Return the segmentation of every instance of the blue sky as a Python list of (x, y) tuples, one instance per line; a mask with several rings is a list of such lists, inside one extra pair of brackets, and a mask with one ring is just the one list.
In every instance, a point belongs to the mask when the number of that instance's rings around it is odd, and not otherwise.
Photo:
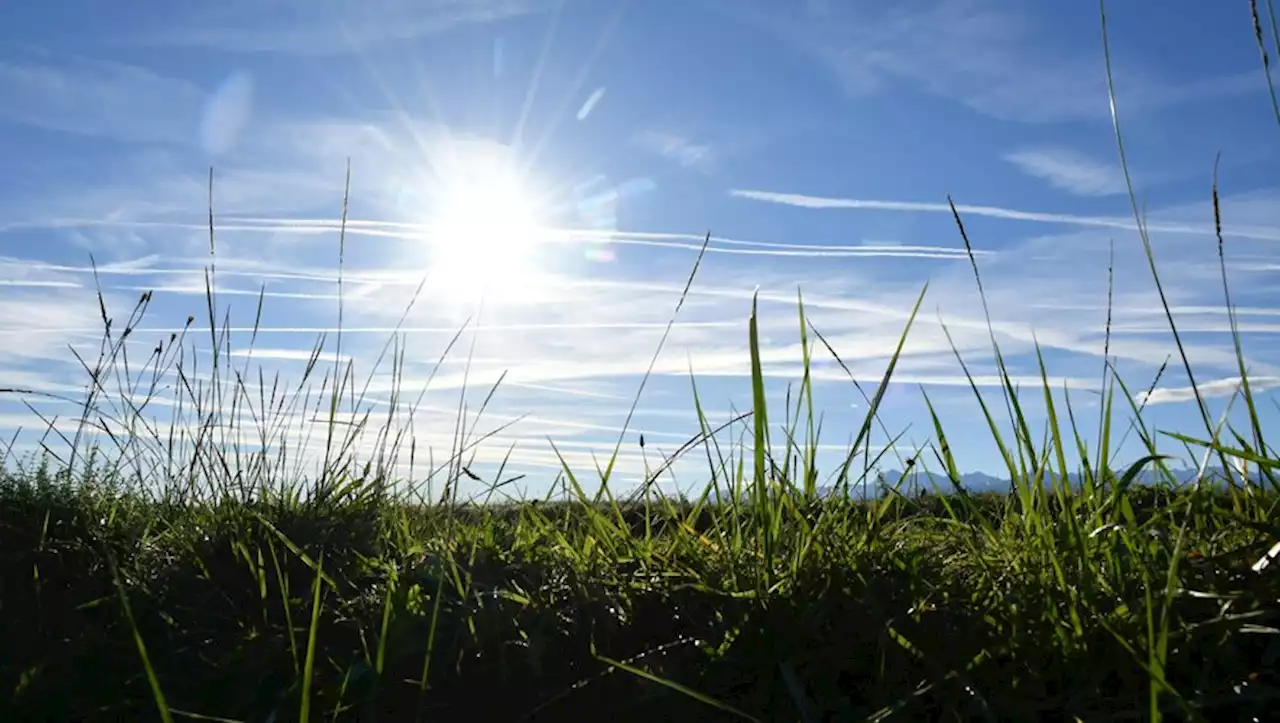
[[(127, 344), (136, 377), (149, 351), (192, 316), (206, 329), (204, 270), (209, 261), (207, 169), (214, 166), (218, 307), (233, 328), (231, 361), (256, 400), (258, 374), (297, 383), (320, 330), (338, 327), (338, 233), (346, 159), (352, 164), (340, 359), (352, 359), (363, 406), (417, 438), (417, 475), (430, 448), (439, 462), (451, 445), (463, 386), (472, 437), (500, 428), (475, 451), (474, 468), (483, 473), (507, 455), (527, 494), (543, 493), (559, 465), (548, 438), (585, 477), (611, 450), (707, 231), (712, 245), (642, 397), (618, 462), (620, 479), (631, 482), (697, 432), (689, 371), (713, 425), (750, 406), (747, 316), (759, 288), (762, 361), (778, 406), (801, 365), (795, 289), (802, 288), (810, 320), (872, 392), (923, 284), (931, 284), (884, 404), (873, 447), (903, 432), (889, 460), (932, 438), (921, 390), (936, 404), (963, 468), (999, 473), (1000, 462), (949, 344), (954, 343), (1004, 420), (983, 309), (946, 198), (959, 204), (979, 262), (998, 339), (1014, 376), (1035, 385), (1038, 339), (1055, 389), (1068, 388), (1085, 434), (1096, 433), (1110, 250), (1115, 243), (1115, 364), (1134, 391), (1146, 388), (1174, 349), (1133, 222), (1112, 136), (1097, 7), (1091, 3), (936, 0), (897, 4), (830, 0), (388, 0), (232, 2), (11, 4), (0, 10), (0, 326), (1, 385), (80, 397), (88, 378), (69, 346), (91, 362), (99, 350), (97, 283), (118, 332), (141, 291), (155, 290), (149, 312)], [(1217, 414), (1238, 377), (1222, 296), (1209, 200), (1214, 157), (1219, 153), (1225, 248), (1248, 361), (1260, 389), (1280, 382), (1275, 356), (1280, 201), (1272, 176), (1279, 137), (1246, 2), (1112, 1), (1109, 20), (1118, 100), (1134, 181), (1187, 352)], [(828, 471), (867, 408), (845, 373), (819, 345), (813, 371)], [(30, 451), (45, 430), (28, 404), (73, 433), (74, 406), (26, 394), (0, 402), (0, 433)], [(1175, 356), (1146, 412), (1159, 428), (1203, 432)], [(271, 439), (313, 463), (318, 447), (313, 398), (281, 412)], [(166, 391), (143, 411), (151, 430), (192, 432), (190, 408), (174, 406), (172, 373), (156, 382)], [(207, 330), (185, 339), (191, 383), (207, 379), (211, 358)], [(374, 362), (403, 316), (401, 387)], [(451, 336), (469, 318), (471, 325), (430, 382), (412, 419), (392, 402), (416, 402)], [(704, 453), (674, 467), (677, 488), (706, 480)], [(1038, 435), (1046, 405), (1035, 390), (1024, 401)], [(266, 289), (260, 330), (247, 357), (258, 289)], [(116, 384), (100, 399), (104, 409), (125, 409)], [(503, 373), (502, 385), (478, 422), (474, 412)], [(228, 439), (252, 450), (260, 436)], [(373, 430), (356, 449), (376, 446)]]

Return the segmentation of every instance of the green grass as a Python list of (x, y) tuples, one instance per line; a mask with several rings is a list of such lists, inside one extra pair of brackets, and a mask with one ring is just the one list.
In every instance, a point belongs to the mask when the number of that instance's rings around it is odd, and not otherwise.
[[(712, 426), (691, 378), (698, 434), (676, 454), (705, 461), (706, 484), (699, 494), (672, 500), (658, 484), (674, 460), (662, 460), (635, 494), (619, 494), (613, 457), (589, 473), (565, 463), (553, 485), (561, 499), (503, 501), (514, 480), (503, 469), (487, 480), (473, 473), (475, 450), (489, 438), (477, 425), (500, 383), (472, 410), (460, 395), (454, 444), (448, 451), (420, 449), (403, 419), (422, 402), (403, 391), (403, 340), (391, 337), (377, 363), (398, 380), (386, 418), (373, 414), (350, 365), (319, 363), (330, 342), (320, 338), (299, 380), (268, 379), (250, 364), (231, 366), (232, 339), (214, 293), (216, 224), (210, 176), (209, 368), (201, 368), (185, 333), (162, 341), (145, 360), (130, 359), (126, 342), (149, 310), (148, 293), (119, 327), (102, 306), (104, 337), (96, 358), (79, 357), (89, 379), (78, 413), (78, 433), (66, 436), (33, 405), (46, 453), (34, 461), (8, 458), (0, 486), (0, 708), (6, 720), (438, 721), (597, 720), (1246, 720), (1280, 706), (1280, 561), (1264, 565), (1277, 540), (1280, 456), (1268, 443), (1247, 381), (1232, 399), (1245, 407), (1243, 427), (1214, 421), (1199, 397), (1203, 431), (1150, 429), (1134, 391), (1105, 364), (1098, 439), (1082, 437), (1070, 396), (1056, 395), (1041, 357), (1041, 389), (1015, 388), (993, 332), (991, 350), (1004, 382), (995, 398), (970, 385), (1013, 484), (1007, 495), (965, 491), (947, 425), (929, 401), (933, 437), (902, 462), (910, 472), (870, 499), (819, 495), (817, 452), (822, 429), (808, 372), (817, 352), (844, 363), (796, 302), (804, 374), (781, 408), (767, 409), (754, 303), (748, 327), (753, 407), (726, 425)], [(853, 490), (869, 480), (895, 440), (877, 412), (927, 289), (923, 289), (879, 386), (862, 394), (868, 410), (834, 478), (837, 490)], [(1201, 459), (1202, 479), (1176, 486), (1166, 449), (1180, 445)], [(323, 435), (321, 467), (312, 475), (296, 440), (317, 430)], [(947, 488), (906, 493), (920, 469), (942, 474)], [(1146, 450), (1130, 463), (1116, 463), (1114, 450), (1133, 434)], [(1271, 68), (1263, 17), (1254, 3), (1254, 25), (1266, 73)], [(1159, 290), (1158, 265), (1135, 201), (1134, 216)], [(1048, 424), (1035, 432), (1023, 408), (1043, 402)], [(1224, 301), (1231, 310), (1224, 246), (1219, 232)], [(1123, 143), (1113, 88), (1113, 119), (1122, 164)], [(1234, 333), (1241, 376), (1247, 380), (1244, 348)], [(1230, 472), (1243, 459), (1250, 471), (1248, 483)], [(358, 454), (357, 440), (373, 438), (373, 453)], [(971, 241), (957, 212), (957, 230), (967, 250)], [(9, 389), (8, 393), (39, 401), (38, 392)], [(1157, 484), (1136, 483), (1154, 470)]]
[[(1249, 569), (1274, 539), (1274, 492), (1130, 487), (1111, 476), (1093, 497), (1022, 491), (1022, 495), (885, 496), (881, 501), (813, 503), (774, 486), (775, 512), (760, 513), (755, 500), (717, 505), (696, 503), (432, 505), (377, 498), (365, 482), (337, 498), (180, 502), (142, 498), (139, 493), (37, 477), (8, 479), (0, 493), (4, 575), (3, 707), (25, 719), (152, 719), (158, 706), (176, 720), (202, 715), (228, 720), (417, 719), (546, 720), (740, 717), (759, 720), (972, 719), (1004, 720), (1146, 718), (1151, 682), (1159, 675), (1158, 706), (1181, 717), (1219, 720), (1274, 704), (1278, 576)], [(763, 526), (783, 517), (765, 555)]]

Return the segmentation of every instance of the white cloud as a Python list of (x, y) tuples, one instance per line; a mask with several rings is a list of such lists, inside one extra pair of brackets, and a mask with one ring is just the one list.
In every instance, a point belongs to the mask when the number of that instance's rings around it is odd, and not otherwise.
[[(914, 244), (881, 241), (852, 244), (811, 244), (726, 238), (712, 235), (706, 251), (711, 254), (811, 258), (868, 257), (967, 260), (966, 251), (958, 245)], [(546, 229), (543, 242), (553, 245), (571, 244), (650, 247), (697, 252), (703, 249), (704, 235), (601, 230)], [(327, 219), (286, 219), (221, 217), (215, 228), (223, 238), (249, 234), (263, 234), (291, 237), (337, 234), (340, 221)], [(429, 224), (385, 222), (363, 219), (348, 219), (343, 229), (348, 237), (368, 237), (378, 239), (394, 239), (416, 244), (439, 243)], [(207, 225), (158, 221), (103, 220), (87, 219), (55, 219), (45, 226), (54, 228), (141, 229), (171, 229), (207, 233)], [(418, 272), (409, 273), (386, 269), (376, 273), (354, 274), (346, 278), (354, 283), (383, 283), (416, 285), (422, 277)], [(325, 268), (308, 274), (311, 278), (336, 281), (337, 275)], [(303, 278), (303, 273), (264, 274), (261, 278)], [(254, 266), (251, 259), (232, 259), (235, 268)], [(976, 256), (992, 255), (991, 250), (974, 250)], [(277, 265), (267, 264), (262, 269), (277, 269)], [(33, 221), (25, 226), (38, 227), (43, 225)], [(152, 273), (170, 273), (153, 268)]]
[[(555, 440), (577, 473), (590, 477), (595, 458), (611, 453), (629, 398), (646, 368), (681, 288), (679, 281), (623, 281), (595, 276), (565, 283), (558, 293), (532, 303), (531, 307), (486, 315), (474, 343), (467, 333), (427, 390), (427, 402), (411, 423), (419, 454), (419, 475), (429, 446), (438, 465), (453, 442), (454, 400), (464, 387), (473, 413), (490, 386), (509, 370), (479, 430), (515, 421), (514, 426), (480, 446), (476, 466), (492, 469), (515, 443), (511, 470), (542, 474), (560, 466), (546, 439)], [(766, 272), (745, 280), (737, 270), (711, 268), (694, 288), (655, 371), (650, 390), (679, 410), (691, 367), (702, 389), (704, 405), (725, 408), (750, 373), (744, 319), (753, 293), (746, 283), (761, 282), (761, 354), (771, 387), (798, 379), (800, 357), (793, 291)], [(805, 287), (806, 310), (858, 379), (871, 388), (878, 382), (905, 318), (912, 292), (874, 279), (874, 273), (856, 268), (823, 268)], [(1100, 343), (1081, 327), (1080, 311), (1049, 313), (1007, 301), (1026, 297), (1029, 286), (1053, 300), (1059, 288), (1068, 300), (1094, 300), (1093, 289), (1070, 277), (1052, 283), (1044, 274), (1060, 265), (1052, 258), (1027, 266), (1052, 239), (1010, 255), (984, 258), (997, 316), (995, 322), (1018, 384), (1037, 386), (1040, 382), (1028, 354), (1033, 327), (1045, 343), (1080, 354), (1100, 353)], [(963, 267), (938, 277), (899, 366), (896, 389), (921, 384), (966, 395), (969, 382), (959, 373), (932, 310), (942, 301), (955, 344), (974, 364), (975, 384), (988, 389), (1002, 382), (990, 370), (987, 334)], [(343, 350), (363, 375), (397, 319), (410, 290), (387, 284), (348, 305)], [(408, 372), (398, 393), (402, 404), (414, 401), (454, 327), (428, 302), (409, 315), (403, 348)], [(316, 335), (329, 327), (266, 325), (258, 331), (267, 339), (254, 354), (254, 368), (261, 364), (268, 382), (278, 370), (289, 389)], [(636, 419), (629, 436), (644, 432), (652, 447), (673, 448), (698, 430), (691, 405), (686, 419)], [(1095, 388), (1097, 364), (1052, 363), (1050, 384), (1077, 389)], [(280, 436), (294, 451), (319, 449), (308, 403)], [(819, 347), (813, 372), (815, 383), (846, 388), (846, 376)], [(1113, 351), (1135, 362), (1158, 360), (1162, 345), (1117, 343)], [(387, 400), (396, 388), (384, 369), (369, 380), (368, 401)], [(645, 462), (628, 441), (619, 472), (630, 479), (642, 475)], [(40, 319), (45, 328), (89, 326), (84, 320)], [(372, 430), (355, 448), (371, 457), (376, 439)], [(697, 477), (696, 458), (679, 469)], [(459, 365), (473, 354), (471, 370), (464, 376)], [(370, 415), (376, 429), (386, 415), (376, 410)], [(827, 442), (842, 442), (840, 432), (828, 431)], [(207, 334), (194, 334), (191, 343), (207, 344)], [(146, 325), (144, 337), (165, 327)], [(47, 345), (42, 352), (52, 357), (59, 351)], [(1194, 347), (1193, 356), (1214, 350)], [(247, 432), (243, 444), (258, 443)], [(1206, 355), (1205, 364), (1222, 361)], [(409, 424), (401, 411), (398, 424)], [(235, 348), (245, 349), (243, 335)]]
[(80, 284), (69, 281), (28, 280), (0, 279), (0, 286), (11, 287), (76, 288), (81, 288)]
[[(24, 192), (22, 188), (0, 199), (0, 232), (32, 228), (75, 229), (99, 227), (92, 240), (80, 239), (81, 245), (97, 249), (117, 247), (135, 254), (147, 246), (137, 235), (150, 229), (153, 236), (162, 229), (159, 225), (186, 221), (185, 233), (174, 233), (175, 226), (166, 227), (170, 241), (164, 248), (165, 257), (197, 255), (202, 245), (207, 254), (208, 169), (171, 153), (161, 152), (124, 156), (103, 169), (100, 162), (73, 158), (66, 164), (64, 180), (56, 187)], [(269, 214), (308, 209), (316, 213), (332, 208), (340, 212), (343, 186), (343, 169), (340, 163), (324, 166), (312, 160), (273, 153), (271, 166), (238, 160), (218, 164), (215, 177), (214, 200), (218, 214)], [(107, 241), (106, 232), (114, 227), (114, 232), (133, 231), (132, 235)]]
[(580, 108), (576, 115), (577, 120), (581, 121), (586, 119), (592, 112), (603, 98), (606, 91), (605, 87), (601, 86), (594, 90)]
[(415, 39), (440, 33), (462, 26), (497, 21), (545, 11), (553, 6), (553, 0), (321, 0), (282, 0), (267, 5), (249, 0), (240, 0), (201, 7), (199, 11), (186, 12), (163, 29), (132, 39), (146, 44), (206, 47), (227, 51), (251, 53), (282, 53), (314, 56), (350, 53), (354, 47)]
[(634, 142), (639, 146), (673, 161), (681, 166), (707, 172), (714, 171), (716, 160), (712, 147), (708, 144), (695, 142), (680, 135), (650, 130), (637, 133), (634, 137)]
[[(951, 214), (950, 205), (942, 203), (841, 198), (748, 189), (731, 189), (728, 194), (736, 197), (803, 208), (865, 210), (940, 213)], [(1027, 211), (1009, 208), (956, 203), (956, 210), (963, 216), (980, 216), (1003, 219), (1137, 231), (1137, 227), (1132, 218), (1095, 216)], [(1214, 234), (1214, 229), (1211, 222), (1150, 221), (1143, 219), (1148, 232), (1205, 236)], [(1223, 226), (1224, 236), (1255, 240), (1280, 241), (1280, 226), (1232, 225), (1229, 215)]]
[[(672, 282), (624, 281), (588, 275), (553, 284), (555, 292), (517, 311), (489, 313), (480, 325), (482, 359), (509, 360), (507, 366), (517, 370), (508, 380), (534, 385), (553, 380), (635, 376), (643, 371), (682, 284)], [(1101, 321), (1101, 310), (1081, 309), (1095, 304), (1104, 291), (1106, 236), (1093, 233), (1031, 239), (982, 263), (997, 311), (994, 326), (1002, 342), (1025, 354), (1036, 339), (1044, 346), (1091, 357), (1101, 353), (1101, 336), (1080, 331), (1083, 317)], [(882, 359), (895, 343), (915, 289), (893, 288), (875, 280), (872, 270), (864, 280), (843, 276), (843, 270), (829, 269), (832, 278), (807, 273), (806, 311), (840, 350), (856, 348), (853, 361)], [(711, 374), (745, 374), (742, 317), (751, 298), (750, 281), (732, 273), (705, 271), (674, 331), (673, 342), (681, 349), (693, 349), (696, 369)], [(946, 301), (943, 317), (963, 352), (982, 354), (988, 340), (966, 263), (944, 272), (937, 279), (909, 344), (907, 365), (921, 364), (914, 377), (923, 383), (942, 383), (949, 347), (931, 311), (939, 300)], [(347, 288), (369, 284), (361, 298), (348, 300), (347, 334), (389, 334), (421, 274), (397, 269), (394, 250), (382, 256), (388, 267), (346, 272)], [(1151, 323), (1146, 274), (1121, 247), (1120, 269), (1130, 268), (1140, 272), (1123, 283), (1118, 296), (1117, 336), (1158, 329)], [(403, 330), (416, 335), (433, 333), (439, 341), (416, 351), (432, 359), (460, 320), (441, 315), (429, 302), (419, 306)], [(1201, 263), (1180, 262), (1164, 269), (1182, 283), (1174, 303), (1193, 308), (1218, 299), (1193, 295), (1182, 289), (1213, 289), (1199, 279)], [(1161, 340), (1134, 338), (1114, 341), (1113, 353), (1137, 363), (1157, 364), (1169, 346)], [(241, 274), (247, 278), (276, 279), (275, 264), (225, 257), (220, 262), (221, 274)], [(324, 301), (327, 307), (336, 290), (272, 284), (271, 292), (283, 299)], [(1195, 364), (1231, 365), (1235, 357), (1222, 345), (1196, 344), (1190, 351)], [(759, 297), (764, 305), (794, 306), (794, 292), (767, 282)], [(767, 363), (784, 364), (799, 358), (795, 346), (766, 345)], [(335, 280), (334, 271), (295, 266), (290, 275), (298, 280)], [(688, 362), (677, 353), (658, 366), (660, 373), (683, 377)], [(329, 327), (304, 325), (270, 327), (277, 333), (316, 334)], [(886, 202), (889, 207), (935, 212), (946, 205)], [(990, 209), (996, 216), (1040, 220), (1039, 216), (1011, 209)], [(1167, 227), (1185, 236), (1194, 229), (1176, 224), (1153, 223), (1156, 232)], [(780, 317), (774, 323), (788, 339), (794, 322)], [(1080, 275), (1063, 275), (1063, 268), (1093, 275), (1082, 285)], [(494, 376), (505, 366), (497, 360), (483, 373)], [(284, 225), (276, 227), (283, 237), (296, 231)], [(859, 372), (877, 377), (879, 372), (864, 365)], [(145, 268), (124, 268), (130, 274), (146, 273)], [(189, 285), (191, 293), (202, 292), (202, 283)], [(1038, 304), (1027, 305), (1028, 288)], [(1128, 308), (1143, 309), (1136, 319)]]
[(247, 72), (241, 71), (228, 76), (207, 101), (203, 115), (200, 128), (202, 145), (207, 152), (215, 155), (224, 153), (234, 146), (252, 111), (254, 91), (253, 76)]
[[(74, 343), (81, 352), (91, 355), (97, 353), (96, 343), (104, 328), (97, 298), (93, 289), (74, 287), (34, 287), (6, 290), (0, 300), (0, 334), (21, 342), (0, 344), (0, 361), (41, 361), (56, 359), (79, 366), (67, 347)], [(125, 321), (140, 295), (107, 292), (102, 297), (109, 317), (114, 319), (112, 330), (117, 337), (122, 332)]]
[[(1197, 389), (1202, 398), (1208, 398), (1229, 396), (1242, 391), (1241, 377), (1216, 379), (1198, 384), (1194, 388), (1189, 386), (1181, 387), (1159, 387), (1150, 392), (1142, 391), (1135, 395), (1137, 402), (1151, 405), (1190, 402), (1195, 400)], [(1266, 390), (1280, 388), (1280, 377), (1272, 376), (1249, 377), (1250, 390), (1255, 393)]]
[(1123, 173), (1118, 163), (1105, 163), (1068, 149), (1059, 148), (1022, 149), (1006, 154), (1003, 158), (1016, 166), (1025, 173), (1048, 182), (1053, 187), (1081, 196), (1104, 196), (1122, 194), (1127, 191)]
[(318, 352), (308, 349), (297, 348), (291, 349), (254, 348), (252, 349), (235, 349), (231, 351), (230, 356), (240, 358), (250, 358), (260, 360), (305, 361), (315, 360), (319, 363), (332, 363), (336, 362), (341, 365), (345, 365), (353, 361), (353, 357), (348, 354), (339, 354), (322, 351)]
[[(1176, 374), (1181, 365), (1155, 294), (1147, 262), (1131, 221), (1119, 218), (1028, 212), (1014, 208), (958, 206), (961, 214), (1032, 223), (1062, 224), (1078, 228), (1060, 233), (1019, 238), (1011, 227), (987, 226), (977, 243), (1000, 252), (979, 262), (996, 331), (1007, 353), (1029, 354), (1033, 340), (1060, 353), (1051, 358), (1050, 372), (1070, 374), (1088, 359), (1102, 354), (1111, 243), (1115, 243), (1115, 298), (1111, 354), (1124, 360), (1125, 378), (1139, 389), (1151, 380), (1132, 375), (1153, 375), (1156, 367), (1171, 354)], [(1223, 332), (1221, 313), (1206, 321), (1197, 310), (1220, 307), (1223, 300), (1209, 206), (1203, 203), (1152, 209), (1147, 218), (1161, 278), (1179, 324), (1189, 335), (1199, 331)], [(1251, 255), (1275, 259), (1274, 240), (1280, 236), (1280, 218), (1274, 206), (1265, 211), (1259, 203), (1269, 194), (1223, 197), (1221, 207), (1229, 246), (1228, 258)], [(946, 266), (932, 276), (927, 311), (941, 302), (950, 327), (963, 320), (971, 337), (960, 343), (981, 355), (982, 308), (978, 305), (971, 271), (961, 266)], [(839, 199), (745, 191), (741, 196), (811, 208), (831, 208), (951, 214), (947, 204)], [(1229, 372), (1237, 363), (1228, 334), (1183, 336), (1189, 360), (1198, 373)], [(1245, 343), (1248, 366), (1261, 376), (1280, 373), (1276, 366), (1262, 362), (1271, 356), (1270, 348), (1254, 339)], [(1241, 327), (1243, 334), (1267, 333), (1270, 327), (1250, 322)], [(1257, 286), (1243, 278), (1234, 291), (1236, 299)], [(891, 298), (878, 288), (865, 296), (879, 300)], [(1129, 229), (1131, 233), (1113, 236), (1106, 229)], [(1034, 357), (1016, 362), (1034, 364)]]
[[(930, 0), (908, 3), (885, 3), (874, 0), (852, 0), (843, 3), (775, 2), (768, 0), (708, 0), (714, 7), (773, 31), (829, 70), (848, 94), (859, 97), (906, 83), (937, 96), (954, 100), (980, 113), (1003, 120), (1042, 122), (1107, 119), (1109, 112), (1106, 81), (1100, 70), (1099, 49), (1090, 46), (1086, 52), (1064, 50), (1053, 35), (1061, 31), (1036, 17), (1028, 4), (998, 0)], [(1262, 89), (1256, 71), (1218, 78), (1166, 78), (1119, 59), (1115, 71), (1117, 87), (1129, 112)], [(1080, 14), (1077, 20), (1097, 26), (1097, 5), (1081, 4), (1072, 11)], [(1124, 56), (1124, 44), (1113, 37), (1113, 55)]]
[[(385, 124), (323, 121), (276, 126), (242, 141), (238, 149), (262, 157), (218, 176), (218, 302), (234, 307), (229, 326), (236, 350), (246, 350), (259, 283), (266, 285), (268, 300), (247, 379), (254, 384), (260, 364), (268, 387), (277, 371), (286, 387), (296, 380), (319, 334), (330, 336), (321, 358), (332, 362), (336, 348), (337, 219), (343, 154), (359, 148), (353, 194), (362, 205), (348, 222), (341, 361), (352, 360), (376, 420), (390, 414), (390, 401), (412, 402), (425, 387), (426, 401), (410, 426), (422, 449), (431, 444), (438, 460), (452, 440), (458, 398), (465, 390), (469, 415), (507, 370), (481, 429), (514, 420), (515, 425), (481, 447), (480, 458), (492, 466), (516, 443), (515, 465), (541, 474), (558, 466), (546, 438), (556, 439), (580, 473), (591, 470), (597, 457), (611, 450), (632, 397), (666, 326), (702, 236), (694, 233), (599, 230), (569, 232), (548, 245), (548, 254), (579, 261), (521, 304), (485, 307), (427, 387), (427, 376), (474, 305), (455, 305), (430, 287), (400, 326), (404, 386), (393, 383), (388, 358), (376, 372), (371, 367), (424, 275), (423, 253), (433, 243), (415, 209), (395, 205), (396, 192), (415, 180), (431, 148), (416, 146)], [(708, 409), (743, 407), (750, 368), (745, 325), (755, 287), (759, 287), (761, 354), (772, 400), (798, 379), (801, 360), (795, 286), (802, 280), (806, 313), (868, 389), (882, 377), (920, 284), (929, 276), (931, 288), (904, 350), (890, 397), (899, 424), (919, 397), (913, 385), (926, 385), (939, 404), (972, 395), (951, 351), (955, 344), (985, 393), (1000, 384), (971, 270), (956, 238), (832, 244), (716, 237), (642, 399), (642, 408), (668, 412), (638, 417), (632, 429), (670, 447), (698, 427), (688, 398), (691, 370)], [(1101, 363), (1108, 242), (1116, 230), (1133, 229), (1128, 218), (1033, 212), (994, 206), (960, 206), (960, 213), (1021, 222), (987, 226), (1004, 232), (976, 241), (997, 335), (1016, 383), (1038, 387), (1034, 342), (1049, 350), (1050, 384), (1075, 390), (1096, 389)], [(144, 354), (151, 338), (181, 329), (189, 311), (199, 317), (188, 344), (208, 346), (202, 268), (207, 259), (203, 177), (154, 160), (161, 171), (143, 188), (126, 188), (116, 180), (92, 191), (59, 189), (55, 203), (29, 205), (26, 220), (61, 241), (72, 228), (90, 245), (104, 232), (130, 231), (129, 249), (98, 268), (116, 313), (142, 289), (156, 288), (155, 311), (138, 333)], [(89, 267), (36, 250), (46, 262), (0, 259), (0, 278), (34, 285), (5, 300), (54, 310), (4, 334), (32, 352), (25, 359), (0, 359), (0, 376), (49, 365), (48, 385), (67, 384), (73, 373), (54, 373), (69, 335), (94, 330), (94, 318), (56, 315), (74, 293), (77, 308), (92, 313)], [(1185, 311), (1217, 304), (1211, 218), (1203, 205), (1153, 210), (1151, 228), (1174, 305)], [(1154, 333), (1159, 313), (1136, 240), (1118, 235), (1114, 356), (1135, 388), (1142, 388), (1173, 346)], [(1275, 260), (1273, 241), (1280, 238), (1274, 193), (1224, 200), (1223, 209), (1234, 252)], [(831, 198), (741, 190), (738, 197), (802, 207), (950, 214), (947, 204)], [(820, 345), (812, 374), (828, 411), (862, 402)], [(1229, 338), (1185, 339), (1193, 365), (1213, 376), (1228, 376), (1236, 363)], [(613, 244), (621, 264), (585, 262), (580, 243)], [(311, 433), (314, 396), (297, 410), (291, 441)], [(623, 471), (633, 478), (643, 473), (643, 459), (628, 441)], [(848, 414), (827, 426), (827, 441), (841, 442)], [(1280, 370), (1250, 361), (1259, 374), (1280, 377)], [(270, 198), (275, 210), (254, 209), (259, 197)], [(358, 449), (374, 452), (372, 434)], [(680, 144), (657, 145), (679, 156)], [(637, 274), (639, 253), (651, 264)], [(1187, 322), (1204, 329), (1202, 314)], [(1267, 350), (1246, 346), (1261, 360)]]

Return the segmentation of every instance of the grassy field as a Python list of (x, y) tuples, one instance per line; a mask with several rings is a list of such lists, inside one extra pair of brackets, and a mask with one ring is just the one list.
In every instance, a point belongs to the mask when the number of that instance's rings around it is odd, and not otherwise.
[(427, 506), (398, 503), (369, 481), (306, 499), (201, 504), (144, 499), (103, 486), (11, 479), (0, 492), (0, 542), (3, 546), (3, 707), (14, 720), (148, 720), (164, 709), (173, 720), (836, 720), (1145, 720), (1156, 705), (1178, 719), (1245, 720), (1275, 707), (1279, 576), (1250, 569), (1274, 536), (1274, 493), (1130, 489), (1110, 476), (1090, 495), (1021, 492), (1021, 496), (886, 497), (881, 501), (808, 503), (775, 487), (767, 506), (678, 504)]
[[(90, 376), (78, 408), (79, 434), (47, 434), (45, 456), (6, 460), (0, 483), (0, 718), (7, 720), (427, 721), (638, 720), (1264, 720), (1280, 703), (1279, 457), (1261, 427), (1237, 333), (1242, 384), (1232, 398), (1243, 424), (1214, 420), (1198, 396), (1205, 427), (1176, 434), (1149, 428), (1136, 392), (1106, 367), (1100, 436), (1086, 440), (1045, 376), (1042, 389), (974, 390), (1012, 481), (1007, 494), (971, 494), (959, 484), (961, 465), (947, 441), (947, 421), (934, 415), (933, 439), (909, 458), (905, 478), (880, 480), (868, 499), (841, 493), (867, 483), (878, 461), (869, 440), (883, 431), (876, 413), (899, 356), (896, 351), (879, 386), (866, 392), (867, 414), (833, 485), (816, 471), (818, 436), (808, 370), (783, 409), (766, 409), (754, 310), (749, 324), (754, 405), (729, 428), (714, 428), (696, 403), (690, 414), (703, 431), (678, 453), (706, 460), (706, 487), (686, 500), (661, 495), (659, 467), (639, 492), (615, 498), (611, 470), (561, 470), (558, 500), (498, 502), (509, 477), (478, 478), (468, 463), (479, 441), (460, 426), (457, 445), (432, 461), (431, 486), (396, 476), (405, 459), (421, 455), (407, 429), (368, 415), (340, 424), (340, 409), (360, 408), (361, 389), (350, 368), (320, 364), (323, 339), (301, 378), (287, 386), (228, 364), (232, 336), (219, 332), (215, 267), (210, 266), (207, 317), (212, 366), (195, 369), (195, 331), (164, 340), (146, 360), (129, 359), (127, 342), (152, 301), (146, 293), (122, 325), (108, 321), (98, 356), (81, 358)], [(324, 417), (324, 455), (313, 475), (287, 443), (313, 407)], [(1192, 483), (1178, 483), (1162, 449), (1181, 443), (1201, 466)], [(799, 333), (805, 349), (834, 355), (797, 300)], [(1148, 454), (1115, 463), (1114, 446), (1122, 432), (1139, 437)], [(903, 491), (922, 468), (952, 481), (922, 494)], [(1033, 430), (1022, 410), (1028, 394), (1048, 408), (1048, 428)], [(1135, 202), (1134, 215), (1159, 290), (1157, 263)], [(392, 339), (385, 362), (395, 371), (404, 352)], [(35, 405), (48, 394), (6, 389)], [(54, 426), (33, 410), (33, 427)], [(1231, 304), (1224, 262), (1223, 303)]]

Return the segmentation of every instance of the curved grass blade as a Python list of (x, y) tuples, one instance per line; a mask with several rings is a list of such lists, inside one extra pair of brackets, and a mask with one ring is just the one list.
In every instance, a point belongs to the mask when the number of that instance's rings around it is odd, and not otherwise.
[(661, 685), (721, 711), (735, 716), (745, 720), (761, 723), (758, 719), (751, 715), (678, 683), (653, 674), (641, 668), (600, 655), (595, 655), (597, 659), (608, 665), (654, 683)]

